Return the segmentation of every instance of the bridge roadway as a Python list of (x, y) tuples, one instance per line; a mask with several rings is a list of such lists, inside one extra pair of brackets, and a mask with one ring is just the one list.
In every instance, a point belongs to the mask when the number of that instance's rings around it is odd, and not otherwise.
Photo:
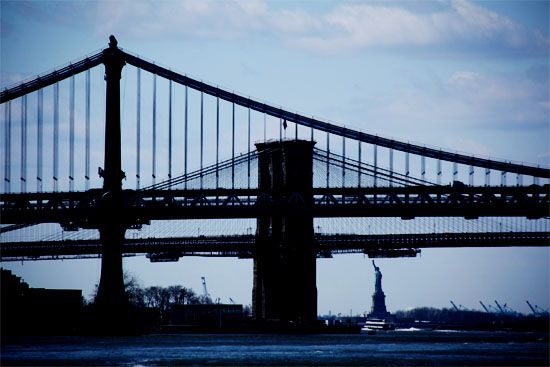
[[(540, 186), (536, 185), (512, 187), (472, 187), (457, 185), (453, 186), (425, 186), (346, 188), (313, 188), (313, 206), (304, 210), (302, 197), (294, 192), (276, 199), (256, 189), (215, 189), (161, 190), (139, 191), (123, 190), (121, 220), (125, 225), (146, 224), (153, 220), (233, 218), (256, 218), (265, 214), (273, 215), (279, 213), (310, 214), (314, 217), (399, 217), (403, 219), (426, 216), (451, 216), (472, 219), (484, 216), (520, 216), (530, 218), (550, 217), (550, 190), (548, 185)], [(0, 212), (3, 224), (59, 223), (66, 228), (96, 228), (109, 210), (102, 204), (107, 196), (101, 188), (82, 192), (64, 192), (3, 194), (0, 198)], [(296, 212), (298, 206), (303, 208)]]
[[(465, 247), (543, 246), (550, 242), (550, 232), (475, 232), (473, 233), (442, 233), (354, 235), (350, 234), (316, 234), (314, 238), (317, 257), (332, 257), (332, 254), (351, 253), (364, 253), (372, 257), (415, 256), (419, 248)], [(253, 258), (255, 235), (235, 235), (233, 236), (213, 236), (125, 239), (122, 250), (124, 254), (147, 254), (151, 261), (175, 261), (183, 256), (207, 256)], [(84, 240), (46, 241), (0, 243), (0, 261), (10, 261), (89, 257), (98, 257), (102, 253), (100, 239)]]

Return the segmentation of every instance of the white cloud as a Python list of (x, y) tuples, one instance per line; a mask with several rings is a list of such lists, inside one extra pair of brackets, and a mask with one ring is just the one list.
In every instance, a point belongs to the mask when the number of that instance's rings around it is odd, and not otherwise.
[[(88, 3), (79, 6), (55, 7), (58, 15), (64, 8), (73, 22), (87, 20), (99, 34), (113, 33), (143, 38), (173, 37), (180, 38), (189, 36), (219, 39), (250, 38), (259, 34), (274, 37), (289, 45), (308, 49), (334, 52), (343, 50), (374, 47), (423, 46), (455, 46), (482, 45), (507, 50), (527, 50), (548, 53), (549, 39), (538, 30), (532, 31), (511, 19), (465, 0), (454, 0), (428, 12), (416, 12), (397, 3), (374, 2), (370, 3), (354, 2), (346, 4), (339, 4), (323, 13), (317, 14), (301, 9), (272, 8), (266, 0), (231, 0), (223, 1), (201, 0), (175, 1), (127, 1)], [(82, 17), (74, 16), (77, 9), (84, 13)]]
[(322, 49), (338, 49), (380, 46), (454, 45), (458, 42), (464, 43), (487, 44), (515, 49), (520, 48), (539, 48), (548, 49), (548, 40), (539, 32), (530, 32), (527, 28), (507, 17), (498, 14), (464, 0), (454, 0), (446, 10), (429, 13), (416, 13), (396, 6), (374, 5), (355, 3), (337, 7), (323, 17), (323, 22), (329, 31), (324, 34), (309, 35), (295, 42), (306, 47)]
[(447, 95), (448, 99), (457, 101), (463, 105), (463, 113), (477, 119), (484, 116), (489, 123), (516, 124), (520, 126), (526, 126), (540, 124), (548, 120), (548, 109), (544, 107), (548, 99), (548, 93), (544, 84), (527, 79), (490, 77), (469, 71), (458, 71), (449, 77), (446, 86)]
[(350, 46), (356, 45), (360, 46), (406, 44), (425, 44), (433, 42), (438, 38), (433, 30), (433, 26), (423, 18), (407, 11), (396, 7), (373, 6), (369, 5), (359, 5), (358, 4), (341, 6), (326, 16), (326, 23), (337, 30), (343, 31), (343, 36), (336, 37), (342, 40)]
[[(459, 32), (469, 36), (476, 35), (483, 38), (489, 38), (495, 35), (502, 34), (510, 39), (511, 43), (518, 44), (520, 39), (516, 36), (523, 32), (522, 27), (509, 18), (502, 16), (469, 2), (465, 0), (453, 0), (452, 7), (458, 16), (453, 20), (458, 21), (459, 28)], [(473, 26), (473, 30), (468, 28)]]
[[(379, 95), (375, 103), (371, 103), (372, 96), (368, 95), (363, 96), (357, 95), (349, 102), (353, 111), (353, 116), (361, 116), (363, 121), (368, 121), (369, 131), (384, 131), (385, 135), (393, 136), (399, 140), (411, 140), (460, 150), (473, 152), (484, 155), (493, 154), (481, 145), (475, 145), (474, 137), (481, 132), (485, 134), (491, 131), (507, 132), (512, 136), (517, 132), (536, 131), (547, 134), (550, 114), (547, 84), (543, 81), (536, 81), (514, 76), (494, 76), (468, 70), (458, 70), (435, 82), (436, 88), (428, 88), (424, 86), (406, 85), (398, 87), (383, 95)], [(452, 137), (450, 141), (439, 141), (446, 136)]]

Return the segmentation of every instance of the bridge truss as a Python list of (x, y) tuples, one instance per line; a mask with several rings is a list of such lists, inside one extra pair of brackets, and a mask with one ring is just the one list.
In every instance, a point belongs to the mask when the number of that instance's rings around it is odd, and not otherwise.
[[(2, 260), (41, 258), (45, 256), (96, 256), (100, 253), (97, 238), (53, 241), (38, 237), (31, 241), (27, 238), (38, 223), (59, 223), (64, 232), (97, 228), (105, 212), (101, 204), (109, 191), (90, 171), (107, 157), (97, 153), (107, 148), (102, 138), (106, 95), (101, 84), (104, 76), (101, 66), (115, 53), (123, 73), (124, 93), (122, 109), (123, 133), (121, 159), (125, 178), (120, 219), (130, 231), (158, 221), (231, 218), (256, 218), (261, 214), (294, 210), (293, 204), (304, 199), (296, 195), (275, 199), (258, 190), (258, 154), (253, 145), (254, 141), (305, 139), (318, 142), (314, 153), (313, 204), (308, 213), (317, 218), (377, 218), (388, 221), (397, 218), (414, 224), (399, 234), (388, 228), (387, 233), (361, 235), (358, 227), (337, 235), (318, 233), (316, 239), (318, 257), (335, 253), (363, 251), (373, 256), (417, 253), (417, 248), (439, 246), (548, 246), (549, 188), (550, 169), (480, 157), (398, 141), (354, 130), (258, 101), (171, 70), (119, 48), (111, 47), (0, 92), (0, 102), (3, 107), (4, 188), (0, 201), (2, 220)], [(200, 255), (205, 254), (246, 257), (252, 253), (251, 235), (234, 234), (238, 237), (166, 237), (160, 233), (150, 238), (125, 240), (125, 253)], [(452, 217), (467, 222), (480, 222), (477, 230), (427, 234), (433, 228), (420, 228), (414, 218), (434, 218), (434, 223)], [(520, 217), (537, 224), (519, 225), (506, 231), (485, 229), (484, 217)], [(98, 173), (110, 172), (106, 164)]]

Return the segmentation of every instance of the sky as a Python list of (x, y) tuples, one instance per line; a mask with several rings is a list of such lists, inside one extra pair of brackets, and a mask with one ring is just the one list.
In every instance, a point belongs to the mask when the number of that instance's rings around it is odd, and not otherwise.
[[(122, 48), (173, 69), (225, 88), (338, 124), (387, 137), (483, 156), (547, 166), (550, 162), (549, 3), (545, 1), (231, 1), (119, 1), (115, 2), (51, 1), (1, 1), (0, 6), (0, 87), (5, 87), (106, 47), (109, 34), (115, 34)], [(478, 301), (492, 303), (495, 299), (521, 312), (529, 312), (525, 300), (549, 308), (549, 271), (550, 253), (548, 248), (506, 248), (498, 249), (425, 249), (420, 258), (380, 259), (378, 263), (384, 276), (383, 283), (389, 311), (419, 306), (450, 307), (449, 299), (470, 308), (480, 308)], [(247, 304), (251, 302), (252, 266), (251, 260), (196, 258), (183, 258), (178, 263), (151, 264), (143, 257), (125, 258), (125, 269), (139, 279), (143, 286), (181, 284), (201, 291), (200, 276), (206, 276), (212, 296)], [(357, 254), (318, 260), (317, 281), (320, 313), (354, 313), (369, 310), (375, 277), (369, 259)], [(97, 259), (48, 262), (2, 263), (35, 287), (78, 288), (89, 294), (99, 279), (100, 263)], [(132, 96), (136, 77), (130, 67), (125, 68), (123, 79), (123, 127), (133, 124)], [(101, 148), (92, 151), (92, 172), (100, 164)], [(102, 71), (96, 71), (91, 84), (101, 86)], [(123, 162), (125, 167), (135, 164), (130, 152)], [(93, 122), (100, 123), (101, 115), (92, 115)], [(166, 174), (165, 164), (159, 163), (159, 170)], [(181, 113), (181, 104), (177, 104), (175, 113)]]

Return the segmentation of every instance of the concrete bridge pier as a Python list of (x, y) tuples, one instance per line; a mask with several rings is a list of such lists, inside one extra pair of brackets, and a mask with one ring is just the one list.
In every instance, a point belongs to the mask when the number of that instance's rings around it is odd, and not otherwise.
[(312, 194), (313, 141), (294, 140), (292, 141), (280, 141), (255, 144), (259, 153), (259, 192), (265, 194), (262, 200), (272, 200), (276, 203), (287, 203), (273, 205), (257, 219), (256, 243), (254, 257), (253, 306), (253, 315), (256, 321), (278, 323), (306, 327), (315, 325), (317, 318), (316, 256), (313, 239)]
[(123, 275), (122, 247), (124, 240), (125, 228), (115, 223), (113, 224), (104, 224), (100, 231), (100, 236), (102, 244), (101, 276), (95, 302), (104, 326), (117, 328), (123, 324), (124, 316), (128, 308), (128, 300), (125, 291)]
[(97, 291), (96, 302), (108, 308), (118, 308), (118, 306), (127, 303), (125, 295), (124, 284), (124, 279), (122, 267), (122, 246), (124, 242), (124, 236), (126, 229), (116, 223), (112, 224), (105, 224), (100, 228), (99, 233), (101, 241), (102, 252), (101, 257), (101, 277), (99, 281), (99, 286)]

